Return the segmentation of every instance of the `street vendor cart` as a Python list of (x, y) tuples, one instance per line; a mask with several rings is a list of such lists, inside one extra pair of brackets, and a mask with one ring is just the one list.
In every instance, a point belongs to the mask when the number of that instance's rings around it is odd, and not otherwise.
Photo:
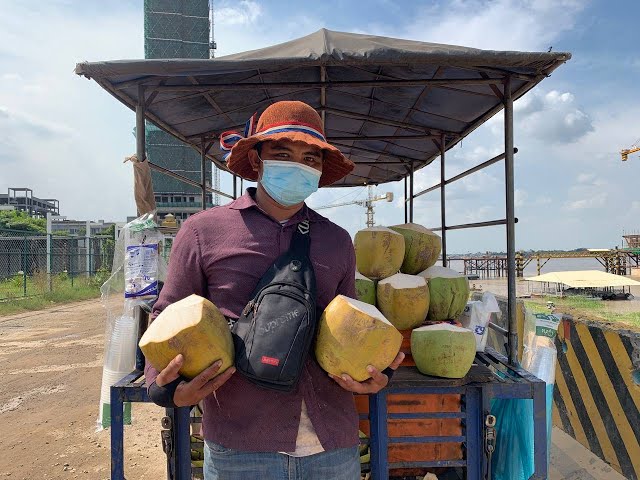
[[(153, 124), (201, 152), (201, 178), (188, 178), (160, 166), (158, 159), (149, 158), (150, 167), (201, 189), (203, 201), (210, 192), (232, 199), (241, 194), (242, 182), (234, 176), (230, 181), (231, 193), (213, 190), (204, 172), (209, 161), (226, 170), (219, 144), (220, 133), (233, 129), (242, 130), (247, 119), (277, 100), (300, 100), (320, 111), (328, 141), (342, 150), (356, 165), (352, 173), (331, 187), (351, 187), (404, 181), (404, 222), (413, 222), (417, 198), (434, 191), (440, 194), (440, 224), (434, 228), (442, 237), (442, 265), (447, 266), (447, 232), (454, 230), (502, 226), (505, 230), (508, 265), (508, 298), (504, 325), (491, 324), (491, 329), (502, 339), (476, 357), (476, 362), (465, 379), (449, 380), (420, 375), (409, 358), (384, 391), (357, 401), (362, 423), (370, 437), (372, 479), (386, 479), (390, 475), (421, 474), (434, 468), (457, 467), (471, 480), (488, 477), (494, 436), (491, 400), (497, 398), (526, 398), (534, 401), (535, 473), (532, 478), (543, 479), (547, 474), (545, 384), (519, 367), (516, 298), (514, 184), (513, 103), (570, 58), (568, 53), (494, 51), (322, 30), (308, 36), (266, 48), (208, 60), (144, 60), (79, 63), (75, 73), (92, 79), (136, 113), (137, 158), (145, 159), (145, 124)], [(453, 224), (447, 221), (446, 187), (497, 162), (504, 162), (505, 217), (473, 223)], [(464, 171), (451, 163), (446, 153), (482, 124), (502, 111), (504, 119), (504, 152)], [(123, 479), (122, 419), (117, 410), (123, 401), (147, 401), (139, 370), (134, 372), (112, 388), (112, 479)], [(172, 452), (169, 468), (170, 479), (190, 479), (188, 412), (178, 409), (165, 419), (165, 436)], [(439, 183), (416, 192), (415, 175), (421, 167), (439, 168)], [(447, 169), (460, 172), (448, 177)]]

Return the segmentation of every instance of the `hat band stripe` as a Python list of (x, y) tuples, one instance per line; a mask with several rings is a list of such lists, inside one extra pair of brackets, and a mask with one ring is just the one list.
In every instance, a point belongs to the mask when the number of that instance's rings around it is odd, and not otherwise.
[(254, 132), (255, 126), (255, 114), (248, 121), (245, 128), (244, 136), (238, 132), (231, 131), (223, 132), (220, 137), (220, 148), (224, 153), (222, 158), (225, 162), (230, 155), (232, 147), (238, 142), (244, 138), (248, 138), (248, 136), (267, 136), (279, 133), (291, 132), (298, 133), (303, 133), (314, 137), (326, 143), (326, 139), (322, 133), (309, 125), (300, 123), (279, 124), (273, 125), (260, 132)]
[(268, 135), (285, 132), (294, 132), (305, 133), (313, 136), (325, 142), (326, 142), (324, 135), (318, 131), (310, 127), (305, 126), (301, 125), (283, 125), (272, 127), (260, 132), (255, 133), (261, 136)]

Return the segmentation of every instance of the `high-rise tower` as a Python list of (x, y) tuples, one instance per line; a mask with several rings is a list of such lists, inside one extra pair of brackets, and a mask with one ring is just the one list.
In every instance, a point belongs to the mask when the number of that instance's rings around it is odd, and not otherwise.
[[(208, 0), (144, 0), (144, 39), (145, 59), (174, 58), (193, 58), (206, 59), (212, 57), (214, 47), (210, 17), (213, 12)], [(172, 136), (147, 123), (146, 140), (146, 149), (148, 157), (154, 163), (199, 182), (201, 178), (201, 162), (199, 153)], [(180, 221), (201, 210), (202, 194), (201, 190), (178, 180), (156, 172), (151, 173), (159, 216), (171, 213)], [(213, 164), (207, 161), (205, 173), (207, 186), (211, 187)], [(214, 200), (209, 192), (206, 196), (207, 207), (212, 206)], [(215, 172), (215, 178), (219, 178), (219, 172)]]

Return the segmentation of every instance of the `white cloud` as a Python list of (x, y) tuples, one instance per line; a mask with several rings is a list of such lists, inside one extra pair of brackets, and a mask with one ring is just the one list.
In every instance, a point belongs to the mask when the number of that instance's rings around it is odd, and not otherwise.
[(559, 144), (572, 143), (594, 130), (592, 119), (582, 108), (576, 105), (575, 96), (569, 92), (560, 93), (554, 89), (546, 93), (539, 90), (531, 92), (514, 106), (514, 111), (519, 114), (515, 117), (516, 126), (526, 135), (541, 141)]
[(582, 173), (578, 175), (577, 180), (578, 183), (591, 183), (596, 177), (596, 175), (592, 173)]
[(14, 138), (25, 135), (32, 135), (36, 141), (44, 137), (59, 136), (64, 137), (72, 135), (76, 133), (74, 129), (62, 123), (35, 118), (27, 114), (11, 111), (6, 107), (0, 105), (0, 132), (8, 138)]
[(520, 207), (525, 205), (527, 201), (529, 196), (527, 192), (524, 190), (520, 189), (516, 189), (514, 193), (514, 202), (516, 207)]
[(481, 170), (470, 175), (460, 180), (462, 187), (466, 193), (482, 193), (497, 190), (502, 183), (499, 179), (492, 175)]
[[(0, 45), (21, 45), (8, 54), (0, 50), (0, 65), (10, 75), (1, 77), (0, 104), (3, 108), (0, 118), (0, 160), (3, 168), (0, 177), (0, 190), (13, 186), (31, 187), (37, 197), (60, 199), (62, 213), (71, 218), (121, 220), (135, 212), (132, 190), (132, 174), (130, 166), (122, 164), (122, 158), (136, 148), (131, 132), (134, 121), (133, 113), (114, 100), (94, 83), (76, 76), (73, 71), (76, 62), (87, 60), (103, 60), (142, 57), (142, 10), (104, 9), (100, 15), (89, 14), (77, 5), (49, 2), (39, 4), (37, 9), (18, 1), (4, 2), (3, 14), (0, 18)], [(31, 27), (35, 21), (39, 26), (36, 30)], [(43, 44), (48, 51), (43, 55)]]
[(244, 26), (255, 24), (258, 19), (263, 15), (263, 11), (262, 7), (258, 2), (249, 0), (242, 0), (239, 2), (221, 2), (215, 6), (214, 13), (215, 24), (225, 25)]
[(565, 209), (570, 211), (575, 210), (579, 210), (597, 208), (605, 206), (607, 202), (608, 196), (608, 192), (601, 192), (587, 198), (577, 199), (579, 200), (568, 201), (565, 205)]
[[(71, 217), (116, 220), (134, 212), (131, 166), (121, 160), (135, 148), (132, 130), (135, 115), (93, 82), (76, 77), (72, 72), (75, 62), (143, 57), (142, 2), (118, 2), (96, 15), (87, 2), (61, 0), (39, 3), (37, 9), (20, 0), (4, 0), (0, 23), (0, 191), (14, 185), (30, 186), (38, 196), (60, 198), (63, 213)], [(597, 83), (584, 75), (576, 82), (577, 57), (516, 103), (516, 201), (520, 208), (517, 238), (518, 248), (576, 248), (578, 239), (587, 238), (595, 245), (610, 245), (621, 230), (637, 228), (640, 203), (634, 200), (640, 162), (620, 162), (619, 150), (638, 138), (637, 123), (640, 113), (633, 92), (618, 92), (601, 107), (594, 106), (592, 93), (600, 91)], [(366, 24), (361, 17), (338, 17), (328, 13), (339, 1), (312, 8), (298, 1), (280, 10), (271, 2), (216, 0), (216, 38), (219, 56), (264, 47), (306, 35), (322, 27), (428, 41), (494, 49), (563, 50), (562, 41), (579, 42), (580, 14), (591, 2), (579, 0), (456, 0), (422, 7), (404, 23)], [(492, 167), (447, 187), (447, 223), (453, 224), (504, 218), (503, 193), (503, 161)], [(502, 115), (498, 115), (447, 154), (448, 178), (503, 151)], [(451, 232), (448, 240), (449, 252), (503, 248), (503, 228)], [(397, 195), (394, 203), (376, 202), (376, 223), (387, 225), (403, 221), (403, 182), (377, 187), (377, 193), (392, 191)], [(414, 203), (415, 221), (429, 227), (440, 225), (439, 191), (418, 198)], [(364, 226), (365, 209), (356, 205), (320, 211), (353, 233)], [(416, 192), (440, 181), (437, 163), (416, 173)], [(314, 193), (312, 205), (328, 204), (350, 192), (343, 188)], [(619, 75), (628, 75), (640, 66), (636, 54), (628, 55)], [(548, 231), (565, 232), (570, 223), (573, 235), (548, 235)], [(230, 181), (223, 175), (223, 190), (230, 191)], [(610, 37), (611, 52), (616, 48), (616, 38)], [(593, 58), (587, 44), (583, 55)], [(38, 128), (49, 134), (35, 135)]]
[[(464, 222), (468, 223), (472, 223), (486, 221), (494, 220), (493, 215), (495, 212), (495, 208), (491, 206), (485, 205), (470, 208), (468, 207), (463, 211), (460, 214)], [(451, 221), (446, 223), (451, 224)]]
[(412, 38), (430, 42), (470, 46), (483, 49), (506, 50), (547, 50), (561, 33), (571, 30), (575, 24), (579, 13), (587, 6), (588, 2), (579, 0), (532, 0), (528, 1), (506, 0), (455, 0), (423, 8), (406, 30), (408, 38)]

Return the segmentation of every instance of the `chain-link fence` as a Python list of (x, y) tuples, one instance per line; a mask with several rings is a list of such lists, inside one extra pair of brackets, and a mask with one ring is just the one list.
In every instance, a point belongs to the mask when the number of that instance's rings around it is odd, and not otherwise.
[(49, 234), (35, 232), (0, 229), (0, 301), (9, 299), (40, 295), (64, 288), (72, 288), (90, 283), (98, 287), (109, 276), (112, 266), (115, 243), (113, 236), (90, 236), (92, 237)]

